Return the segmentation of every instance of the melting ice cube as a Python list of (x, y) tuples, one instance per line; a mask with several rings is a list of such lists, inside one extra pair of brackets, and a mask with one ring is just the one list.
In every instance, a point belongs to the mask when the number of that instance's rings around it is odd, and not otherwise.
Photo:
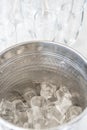
[(71, 106), (68, 110), (66, 114), (66, 122), (71, 120), (76, 117), (82, 112), (82, 108), (79, 106)]
[(43, 82), (41, 85), (41, 90), (40, 95), (44, 97), (46, 99), (47, 99), (51, 98), (56, 90), (56, 86), (50, 83)]

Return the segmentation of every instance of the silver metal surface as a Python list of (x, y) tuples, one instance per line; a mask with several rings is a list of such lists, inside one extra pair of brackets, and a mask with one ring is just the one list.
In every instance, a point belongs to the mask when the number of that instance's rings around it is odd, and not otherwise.
[[(65, 46), (57, 43), (47, 42), (30, 42), (28, 43), (24, 43), (12, 47), (0, 54), (0, 101), (3, 97), (4, 98), (12, 100), (18, 96), (14, 94), (16, 93), (14, 92), (18, 92), (22, 94), (30, 87), (34, 88), (39, 94), (40, 89), (38, 87), (34, 87), (40, 82), (45, 81), (50, 81), (54, 82), (55, 85), (60, 86), (60, 84), (64, 85), (68, 87), (73, 96), (73, 104), (78, 105), (80, 105), (83, 109), (83, 110), (82, 114), (72, 121), (64, 125), (57, 128), (53, 128), (53, 130), (71, 130), (79, 121), (80, 120), (87, 114), (86, 110), (87, 102), (87, 61), (79, 54), (72, 49)], [(19, 130), (21, 129), (7, 122), (0, 118), (0, 130)]]

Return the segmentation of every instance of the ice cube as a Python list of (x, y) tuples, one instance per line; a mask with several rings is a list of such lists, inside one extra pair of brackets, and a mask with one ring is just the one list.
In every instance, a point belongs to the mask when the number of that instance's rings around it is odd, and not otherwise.
[(41, 85), (41, 90), (40, 95), (46, 99), (47, 99), (51, 98), (54, 94), (54, 93), (56, 90), (56, 86), (50, 83), (43, 82)]
[(58, 124), (62, 124), (63, 120), (64, 122), (65, 116), (66, 115), (63, 115), (57, 110), (55, 106), (50, 106), (46, 107), (46, 118), (48, 119), (52, 119), (56, 121), (57, 123)]
[(28, 124), (29, 128), (32, 128), (33, 126), (33, 113), (31, 109), (29, 108), (27, 111), (28, 120)]
[(17, 123), (15, 122), (20, 122), (24, 123), (28, 121), (27, 113), (26, 112), (22, 112), (16, 111), (15, 114), (16, 120), (13, 122)]
[(33, 124), (34, 128), (37, 128), (38, 126), (38, 129), (43, 128), (43, 127), (45, 123), (45, 119), (43, 111), (41, 108), (37, 108), (39, 109), (34, 110), (36, 109), (33, 109)]
[(63, 99), (64, 93), (62, 91), (58, 90), (55, 92), (55, 96), (59, 102), (60, 100), (61, 102), (62, 97)]
[(66, 113), (66, 119), (65, 120), (66, 122), (71, 120), (76, 117), (82, 112), (82, 108), (79, 106), (71, 106)]
[(60, 101), (56, 101), (55, 104), (56, 107), (59, 112), (63, 115), (65, 114), (68, 109), (72, 104), (72, 101), (69, 99), (65, 97)]
[(40, 107), (44, 106), (45, 102), (44, 98), (40, 96), (34, 96), (31, 100), (31, 107)]
[(25, 92), (23, 96), (26, 101), (28, 105), (30, 105), (30, 101), (32, 98), (32, 97), (36, 96), (36, 92), (32, 89), (28, 89), (30, 90), (27, 90), (27, 92)]
[(39, 129), (44, 128), (45, 124), (45, 119), (43, 118), (39, 118), (36, 120), (34, 120), (33, 125), (35, 129)]
[(24, 112), (26, 109), (26, 105), (21, 101), (23, 100), (18, 99), (17, 101), (17, 99), (12, 102), (12, 103), (15, 109), (16, 110), (21, 112), (22, 110)]
[(61, 86), (59, 90), (56, 91), (55, 95), (57, 98), (57, 102), (56, 100), (55, 105), (59, 112), (60, 110), (60, 113), (65, 114), (69, 107), (72, 105), (71, 94), (67, 88), (68, 87), (62, 86)]
[(68, 89), (68, 88), (64, 86), (60, 86), (60, 89), (55, 92), (55, 97), (59, 100), (61, 101), (63, 97), (70, 98), (71, 98), (71, 94)]
[(44, 114), (43, 113), (42, 108), (35, 108), (37, 107), (33, 108), (32, 107), (33, 115), (34, 120), (43, 119), (44, 118)]
[(45, 124), (44, 127), (45, 128), (49, 128), (58, 127), (59, 124), (56, 120), (52, 119), (47, 119)]
[(14, 109), (11, 102), (10, 102), (6, 100), (2, 99), (1, 103), (0, 104), (0, 116), (4, 119), (10, 122), (13, 122), (14, 116)]
[(27, 108), (28, 110), (28, 107), (20, 100), (15, 100), (12, 102), (15, 109), (14, 112), (15, 110), (15, 114), (14, 123), (19, 126), (24, 124), (28, 119), (26, 111)]
[(66, 86), (62, 86), (60, 87), (60, 91), (62, 91), (63, 92), (65, 97), (67, 98), (71, 98), (71, 94), (69, 90)]
[(32, 110), (33, 120), (33, 126), (35, 129), (39, 129), (43, 127), (45, 122), (44, 111), (43, 107), (44, 103), (44, 101), (43, 97), (39, 96), (36, 96), (31, 99), (32, 100), (31, 103)]
[(11, 110), (12, 108), (12, 103), (11, 102), (4, 99), (2, 99), (0, 103), (0, 112), (3, 112), (1, 111), (7, 109)]

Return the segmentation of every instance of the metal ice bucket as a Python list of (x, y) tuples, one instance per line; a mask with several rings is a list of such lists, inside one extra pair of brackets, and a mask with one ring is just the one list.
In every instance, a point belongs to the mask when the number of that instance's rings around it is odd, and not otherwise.
[[(0, 54), (0, 100), (3, 98), (10, 99), (8, 100), (13, 100), (15, 97), (15, 91), (20, 91), (18, 92), (22, 93), (27, 90), (28, 87), (29, 89), (29, 86), (33, 87), (39, 94), (40, 88), (36, 87), (31, 83), (37, 82), (48, 81), (52, 80), (55, 84), (59, 85), (62, 84), (68, 87), (74, 98), (73, 103), (73, 104), (78, 105), (80, 105), (83, 109), (83, 111), (79, 116), (68, 123), (61, 126), (55, 127), (57, 128), (53, 128), (50, 130), (82, 130), (79, 126), (82, 122), (83, 118), (87, 116), (87, 109), (86, 111), (87, 102), (87, 60), (79, 54), (74, 50), (63, 45), (58, 44), (49, 42), (31, 42), (27, 43), (23, 43), (12, 47)], [(0, 130), (25, 130), (24, 128), (20, 128), (4, 120), (5, 119), (0, 118)], [(13, 92), (13, 95), (11, 95), (11, 92)]]

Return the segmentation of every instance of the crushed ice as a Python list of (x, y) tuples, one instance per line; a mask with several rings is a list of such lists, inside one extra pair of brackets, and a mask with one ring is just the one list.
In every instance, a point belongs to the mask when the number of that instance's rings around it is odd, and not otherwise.
[(10, 101), (5, 99), (2, 99), (0, 103), (0, 116), (4, 119), (20, 127), (27, 128), (41, 129), (42, 128), (50, 128), (55, 127), (64, 123), (66, 123), (76, 117), (82, 112), (82, 108), (79, 106), (74, 106), (72, 102), (72, 96), (69, 90), (66, 86), (60, 86), (58, 89), (57, 86), (51, 83), (48, 83), (44, 82), (40, 84), (41, 89), (39, 95), (32, 89), (28, 89), (22, 96), (26, 102), (26, 103), (24, 102), (20, 99), (14, 99), (14, 101)]

